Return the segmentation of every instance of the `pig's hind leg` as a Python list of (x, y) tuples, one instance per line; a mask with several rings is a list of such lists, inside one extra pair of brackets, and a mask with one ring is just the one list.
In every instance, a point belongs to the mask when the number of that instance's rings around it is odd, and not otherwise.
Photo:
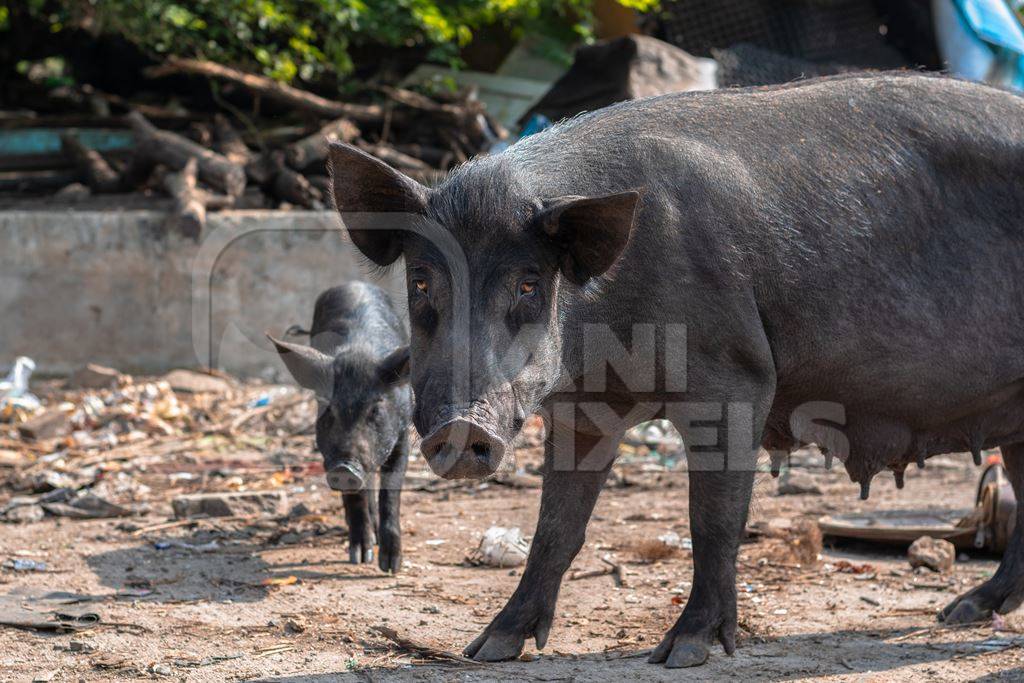
[[(562, 578), (584, 543), (586, 526), (612, 464), (621, 435), (604, 439), (578, 433), (572, 438), (564, 434), (560, 437), (549, 428), (545, 457), (545, 466), (539, 519), (525, 569), (517, 588), (508, 602), (481, 635), (465, 648), (464, 655), (480, 661), (497, 661), (515, 658), (520, 654), (527, 638), (534, 637), (538, 650), (543, 648), (549, 635)], [(571, 452), (561, 451), (571, 443)]]
[(401, 565), (400, 497), (409, 455), (409, 437), (404, 431), (381, 470), (379, 501), (380, 522), (378, 535), (379, 545), (379, 566), (382, 571), (396, 573)]
[(1016, 497), (1016, 523), (998, 570), (988, 581), (960, 596), (944, 608), (938, 618), (949, 624), (969, 623), (986, 619), (994, 612), (1005, 614), (1017, 609), (1024, 601), (1024, 443), (1002, 447), (1003, 460)]

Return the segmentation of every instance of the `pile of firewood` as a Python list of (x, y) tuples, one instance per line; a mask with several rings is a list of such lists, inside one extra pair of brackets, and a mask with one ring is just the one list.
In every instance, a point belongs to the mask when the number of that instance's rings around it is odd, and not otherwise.
[(77, 192), (89, 194), (144, 192), (165, 194), (174, 200), (174, 208), (166, 227), (197, 238), (203, 231), (207, 211), (235, 207), (323, 208), (331, 195), (325, 162), (329, 140), (338, 140), (353, 144), (426, 184), (435, 183), (453, 166), (483, 152), (508, 135), (471, 92), (429, 96), (413, 90), (379, 86), (372, 101), (361, 103), (336, 101), (265, 78), (206, 61), (176, 59), (148, 70), (147, 76), (157, 82), (165, 77), (187, 75), (246, 91), (256, 103), (267, 99), (302, 122), (282, 135), (279, 125), (272, 135), (263, 135), (251, 116), (226, 103), (218, 110), (192, 116), (188, 126), (174, 130), (153, 125), (161, 112), (120, 102), (127, 113), (115, 125), (131, 127), (135, 143), (129, 155), (104, 155), (83, 145), (70, 127), (61, 137), (63, 161), (71, 168), (76, 183), (57, 192), (71, 198)]

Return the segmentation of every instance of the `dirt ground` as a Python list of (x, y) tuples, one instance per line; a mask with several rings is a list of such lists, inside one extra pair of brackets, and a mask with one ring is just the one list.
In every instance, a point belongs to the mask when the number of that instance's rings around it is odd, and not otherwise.
[[(184, 681), (487, 680), (586, 681), (727, 679), (901, 681), (1021, 680), (1024, 676), (1024, 614), (969, 628), (945, 629), (934, 620), (937, 609), (996, 570), (996, 557), (962, 555), (948, 575), (910, 569), (904, 549), (827, 542), (819, 562), (801, 563), (786, 540), (758, 536), (742, 546), (739, 565), (739, 648), (731, 658), (716, 647), (704, 668), (671, 671), (645, 663), (646, 655), (676, 619), (691, 587), (692, 557), (687, 548), (654, 562), (644, 548), (669, 531), (688, 540), (686, 464), (666, 468), (651, 458), (625, 458), (600, 499), (585, 546), (564, 583), (550, 640), (539, 654), (529, 642), (522, 661), (486, 665), (450, 660), (488, 623), (514, 589), (521, 569), (474, 567), (465, 560), (490, 525), (519, 526), (529, 535), (536, 523), (540, 478), (530, 473), (539, 458), (537, 425), (533, 423), (519, 454), (521, 472), (498, 482), (454, 484), (436, 479), (419, 458), (412, 463), (403, 500), (404, 568), (398, 576), (383, 575), (375, 566), (348, 565), (341, 502), (326, 488), (308, 433), (286, 432), (283, 438), (212, 437), (177, 451), (148, 442), (119, 450), (106, 476), (131, 477), (134, 504), (149, 506), (147, 515), (123, 519), (75, 520), (51, 516), (34, 523), (0, 525), (0, 561), (15, 558), (46, 562), (46, 572), (0, 570), (0, 594), (22, 591), (66, 591), (94, 598), (87, 605), (102, 616), (99, 626), (75, 633), (52, 634), (0, 627), (0, 680), (90, 681), (165, 678)], [(906, 488), (898, 493), (890, 476), (880, 474), (866, 503), (840, 468), (812, 473), (823, 494), (777, 496), (777, 481), (759, 473), (750, 524), (777, 528), (795, 520), (842, 512), (907, 507), (970, 508), (979, 471), (966, 455), (938, 459), (923, 471), (908, 471)], [(290, 518), (213, 518), (172, 526), (171, 497), (188, 491), (250, 489), (287, 490), (290, 505), (304, 504), (309, 511)], [(13, 494), (10, 477), (0, 492), (0, 505)], [(381, 634), (380, 626), (407, 642), (399, 645)], [(609, 562), (621, 568), (620, 577), (606, 571)]]

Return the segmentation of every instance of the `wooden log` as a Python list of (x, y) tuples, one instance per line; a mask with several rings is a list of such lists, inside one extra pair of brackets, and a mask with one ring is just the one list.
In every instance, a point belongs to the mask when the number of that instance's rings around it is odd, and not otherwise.
[(445, 170), (451, 165), (455, 157), (454, 153), (450, 150), (432, 146), (412, 143), (410, 144), (401, 144), (397, 143), (392, 146), (397, 151), (420, 160), (435, 168)]
[(231, 124), (227, 117), (221, 114), (216, 114), (214, 118), (214, 149), (234, 163), (244, 167), (252, 157), (252, 152), (245, 143), (241, 135)]
[(392, 146), (381, 143), (374, 144), (364, 143), (357, 143), (360, 148), (378, 158), (394, 168), (404, 171), (426, 171), (431, 170), (430, 165), (421, 160), (400, 152)]
[(60, 135), (62, 152), (80, 174), (82, 179), (93, 192), (114, 192), (120, 188), (120, 180), (119, 176), (99, 152), (85, 147), (77, 137), (70, 133), (64, 133)]
[(321, 191), (315, 187), (302, 175), (285, 165), (285, 156), (283, 151), (278, 150), (272, 153), (270, 158), (276, 170), (269, 189), (272, 195), (281, 200), (289, 203), (307, 208), (323, 208)]
[(210, 194), (198, 187), (198, 159), (194, 157), (188, 160), (181, 171), (167, 174), (164, 179), (165, 190), (175, 201), (175, 206), (164, 225), (165, 230), (169, 232), (178, 232), (197, 240), (205, 228), (207, 208), (224, 208), (234, 200), (230, 197)]
[(253, 93), (326, 118), (334, 118), (345, 117), (355, 121), (370, 123), (380, 122), (383, 117), (383, 110), (381, 106), (346, 103), (331, 100), (260, 75), (248, 73), (212, 62), (194, 59), (172, 58), (163, 64), (146, 70), (146, 75), (155, 78), (176, 74), (191, 74), (228, 81), (240, 85)]
[(137, 112), (132, 112), (127, 117), (137, 138), (138, 157), (164, 164), (174, 170), (182, 170), (191, 158), (196, 158), (199, 178), (210, 185), (234, 197), (240, 196), (244, 190), (246, 181), (245, 170), (241, 165), (234, 163), (224, 156), (203, 147), (183, 136), (171, 132), (158, 129)]
[(327, 123), (316, 132), (293, 143), (286, 148), (285, 152), (288, 165), (297, 170), (304, 170), (318, 163), (322, 163), (326, 160), (329, 142), (337, 140), (345, 142), (353, 142), (360, 134), (360, 130), (353, 122), (346, 118), (342, 118)]

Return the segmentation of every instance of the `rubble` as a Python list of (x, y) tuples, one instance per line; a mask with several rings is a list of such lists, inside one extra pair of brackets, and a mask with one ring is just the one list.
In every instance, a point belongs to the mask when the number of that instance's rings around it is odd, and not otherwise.
[(192, 370), (178, 369), (168, 373), (162, 378), (173, 391), (193, 394), (208, 393), (225, 393), (231, 389), (230, 382), (221, 377)]
[(783, 471), (778, 484), (777, 495), (821, 495), (822, 491), (812, 474), (791, 468), (788, 468)]
[(117, 386), (121, 378), (121, 374), (115, 369), (92, 363), (88, 363), (72, 374), (67, 380), (66, 387), (73, 389), (111, 389)]
[(69, 424), (69, 417), (66, 411), (59, 407), (48, 410), (18, 425), (18, 431), (22, 438), (38, 441), (62, 435), (67, 432)]
[(937, 539), (927, 536), (922, 536), (910, 545), (907, 556), (911, 567), (926, 567), (936, 572), (948, 572), (953, 566), (956, 555), (956, 548), (951, 542), (941, 539)]
[(259, 492), (213, 493), (202, 493), (177, 497), (170, 502), (176, 518), (181, 519), (199, 517), (234, 517), (265, 514), (270, 515), (285, 515), (288, 510), (288, 499), (285, 491), (257, 491)]

